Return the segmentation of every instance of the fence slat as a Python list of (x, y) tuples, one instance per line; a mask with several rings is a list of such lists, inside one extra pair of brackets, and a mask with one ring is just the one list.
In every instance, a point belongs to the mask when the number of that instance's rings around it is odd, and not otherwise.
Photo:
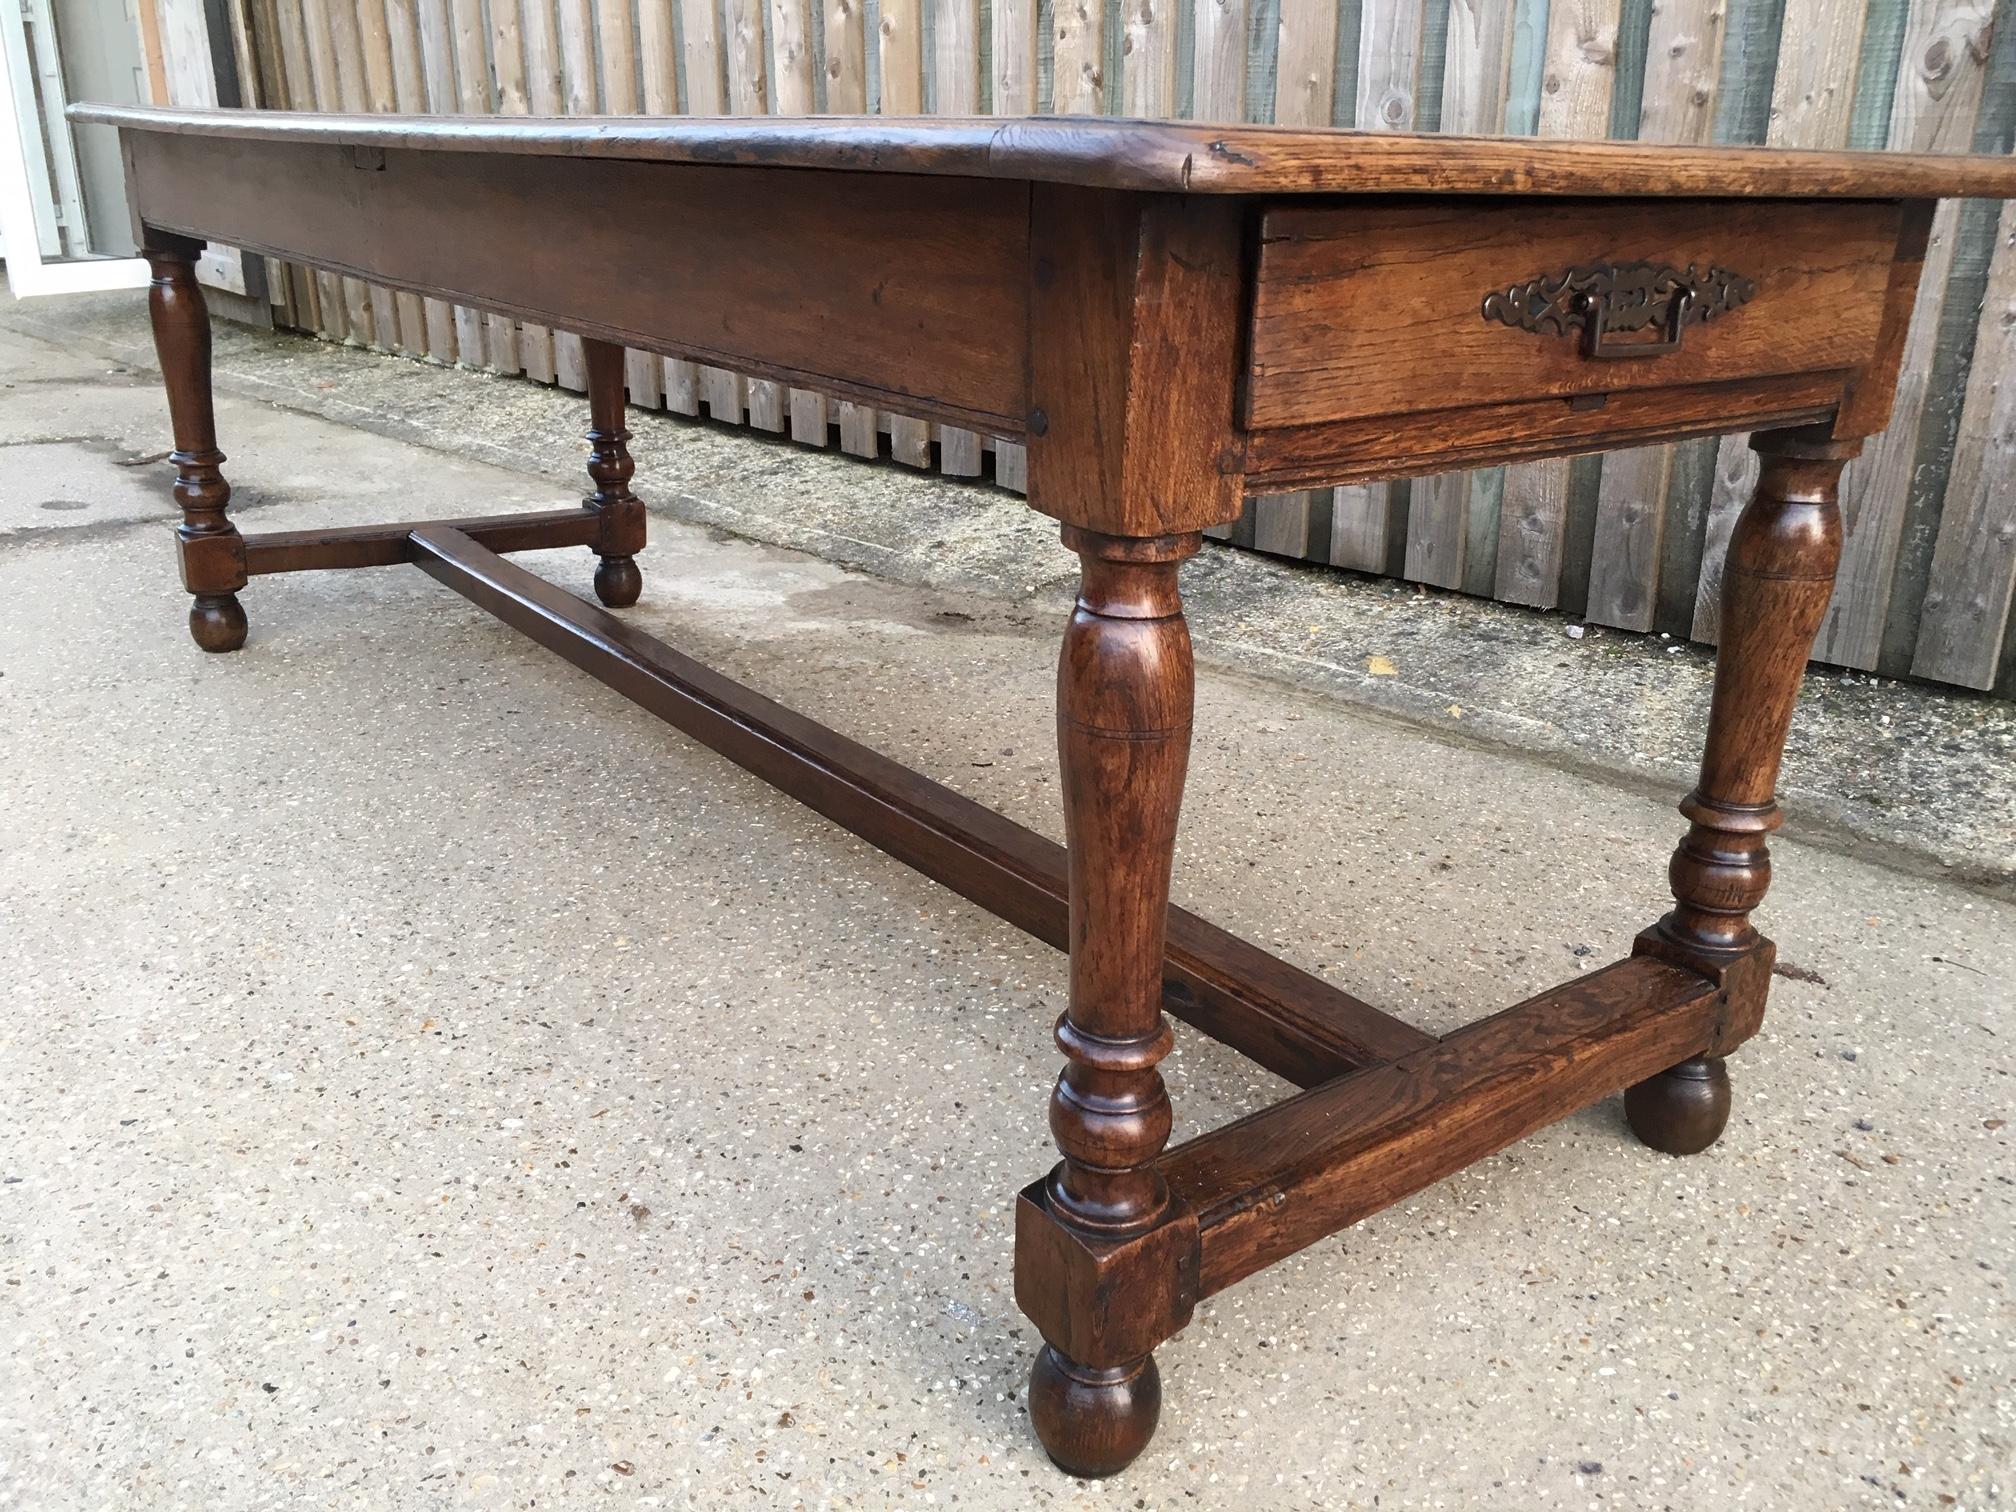
[[(365, 107), (372, 112), (389, 112), (400, 108), (397, 90), (394, 35), (398, 27), (388, 12), (391, 0), (356, 0), (364, 73)], [(426, 355), (427, 341), (421, 297), (410, 292), (373, 289), (376, 307), (389, 313), (392, 319), (381, 321), (378, 335), (383, 345), (414, 355)]]
[[(1195, 0), (1193, 15), (1192, 115), (1200, 121), (1233, 124), (1244, 120), (1247, 75), (1246, 0)], [(1229, 524), (1207, 528), (1204, 534), (1212, 539), (1230, 540), (1237, 526)], [(1257, 501), (1247, 506), (1251, 518), (1257, 509)]]
[(1053, 110), (1060, 114), (1082, 113), (1099, 114), (1105, 111), (1103, 8), (1100, 0), (1053, 0)]
[[(451, 0), (451, 17), (455, 41), (454, 66), (457, 110), (470, 114), (489, 114), (494, 109), (490, 69), (486, 54), (486, 25), (482, 0)], [(486, 313), (483, 317), (481, 349), (464, 341), (464, 361), (478, 360), (476, 352), (491, 370), (506, 375), (522, 371), (516, 322), (508, 316)]]
[[(338, 59), (343, 42), (338, 29), (346, 16), (348, 37), (356, 38), (356, 20), (351, 0), (303, 0), (303, 20), (309, 46), (309, 59), (315, 108), (326, 111), (361, 111), (361, 80), (357, 80), (354, 94), (345, 77), (345, 65)], [(343, 276), (334, 284), (343, 313), (343, 333), (348, 340), (364, 346), (373, 343), (372, 297), (369, 288), (361, 281)], [(349, 66), (352, 79), (361, 71), (361, 62), (353, 52)]]
[(1940, 517), (1927, 590), (1922, 604), (1912, 670), (1914, 675), (1986, 690), (1994, 684), (2016, 584), (2016, 509), (2012, 509), (2009, 482), (2016, 474), (2016, 382), (2004, 381), (2016, 363), (2016, 200), (2003, 206), (1944, 505)]
[[(862, 0), (824, 0), (823, 24), (826, 59), (826, 111), (837, 114), (861, 114), (867, 110), (867, 80), (865, 19)], [(842, 399), (832, 406), (844, 453), (873, 459), (878, 453), (878, 415), (873, 408)]]
[[(809, 0), (770, 0), (768, 17), (773, 55), (770, 89), (772, 106), (778, 114), (804, 115), (816, 112), (814, 65), (810, 38), (811, 14)], [(788, 428), (794, 440), (824, 446), (827, 434), (827, 398), (822, 393), (751, 381), (749, 387), (751, 423), (772, 431)], [(780, 403), (783, 413), (773, 413)]]
[[(638, 0), (639, 42), (641, 86), (644, 109), (651, 114), (675, 114), (681, 109), (678, 88), (679, 40), (674, 16), (675, 0)], [(691, 361), (667, 358), (660, 365), (664, 403), (671, 412), (691, 416), (698, 411), (698, 369)]]
[[(1917, 450), (1959, 228), (1961, 205), (1947, 200), (1935, 213), (1889, 425), (1844, 473), (1841, 494), (1846, 535), (1837, 583), (1814, 654), (1821, 660), (1863, 669), (1875, 668), (1880, 654), (1900, 538), (1904, 527)], [(1927, 152), (1968, 151), (1983, 94), (1992, 17), (1988, 0), (1917, 0), (1907, 21), (1893, 102), (1888, 144), (1894, 149)]]
[[(1549, 12), (1544, 65), (1536, 129), (1540, 137), (1599, 138), (1607, 133), (1617, 74), (1617, 54), (1622, 0), (1555, 0)], [(1571, 463), (1562, 460), (1518, 465), (1506, 470), (1493, 589), (1498, 599), (1543, 608), (1557, 604), (1566, 532)]]
[[(1640, 631), (1651, 629), (1658, 608), (1658, 585), (1675, 455), (1674, 447), (1663, 445), (1612, 452), (1604, 455), (1584, 616), (1597, 623)], [(1648, 39), (1637, 135), (1643, 141), (1701, 144), (1713, 139), (1726, 7), (1722, 0), (1687, 0), (1679, 4), (1654, 7)]]
[(1247, 72), (1247, 0), (1196, 0), (1194, 15), (1193, 86), (1193, 115), (1201, 121), (1234, 124), (1244, 121)]
[[(724, 39), (716, 20), (714, 0), (681, 0), (688, 96), (686, 113), (701, 115), (745, 112), (745, 103), (752, 92), (752, 74), (760, 75), (760, 57), (752, 57), (750, 26), (754, 0), (742, 0), (739, 10), (731, 4), (725, 23), (728, 30)], [(740, 374), (702, 364), (696, 370), (698, 402), (705, 402), (710, 418), (727, 423), (740, 423), (745, 394)], [(760, 11), (754, 11), (755, 25), (760, 26)]]
[[(1279, 0), (1274, 117), (1277, 124), (1328, 126), (1333, 118), (1335, 86), (1338, 14), (1333, 0)], [(1311, 525), (1317, 502), (1315, 492), (1305, 490), (1253, 498), (1245, 505), (1251, 521), (1253, 548), (1270, 553), (1300, 557), (1307, 556)]]
[[(991, 33), (992, 107), (995, 114), (1016, 115), (1032, 114), (1039, 108), (1038, 91), (1037, 0), (993, 0)], [(1027, 491), (1026, 450), (1020, 443), (1002, 441), (995, 445), (995, 479), (1000, 486)]]
[[(1422, 0), (1364, 0), (1361, 11), (1355, 114), (1358, 129), (1398, 131), (1412, 130), (1416, 115), (1424, 24)], [(1377, 573), (1387, 572), (1393, 544), (1394, 485), (1381, 483), (1343, 487), (1333, 491), (1330, 561), (1339, 566)]]
[(1173, 117), (1177, 111), (1176, 74), (1176, 32), (1173, 0), (1123, 0), (1123, 50), (1122, 109), (1130, 116), (1140, 118)]
[[(1855, 76), (1865, 10), (1850, 10), (1831, 0), (1787, 0), (1780, 34), (1779, 69), (1773, 85), (1769, 140), (1772, 146), (1810, 148), (1839, 147), (1846, 143), (1853, 103), (1850, 84)], [(1710, 642), (1719, 640), (1720, 602), (1724, 560), (1736, 520), (1752, 491), (1758, 468), (1745, 436), (1726, 436), (1719, 441), (1715, 492), (1711, 498), (1692, 627), (1693, 639)]]
[[(979, 45), (980, 9), (978, 0), (940, 0), (935, 9), (936, 28), (931, 68), (936, 114), (966, 117), (980, 112)], [(982, 438), (972, 431), (952, 426), (939, 426), (940, 469), (946, 476), (973, 477), (982, 473)]]
[[(594, 30), (602, 51), (601, 108), (605, 113), (623, 115), (640, 113), (641, 103), (637, 22), (630, 0), (594, 0)], [(643, 408), (656, 408), (661, 402), (663, 387), (663, 360), (654, 354), (627, 349), (625, 355), (625, 382), (630, 402)]]
[[(915, 115), (923, 110), (922, 0), (881, 0), (877, 44), (881, 85), (880, 109), (883, 115)], [(892, 413), (887, 415), (892, 457), (907, 466), (929, 468), (931, 461), (931, 429), (928, 422)]]
[[(770, 110), (770, 88), (764, 0), (726, 0), (728, 112), (737, 115), (761, 115)], [(738, 424), (746, 404), (748, 424), (773, 433), (784, 430), (785, 399), (782, 385), (770, 380), (754, 379), (722, 369), (703, 369), (703, 396), (707, 398), (712, 418)]]
[[(287, 108), (301, 110), (315, 109), (315, 97), (310, 68), (310, 57), (301, 0), (276, 0), (274, 15), (278, 33)], [(300, 297), (305, 297), (310, 328), (338, 340), (345, 337), (344, 313), (339, 282), (334, 275), (289, 265)]]
[[(595, 54), (589, 0), (527, 0), (527, 4), (550, 8), (557, 48), (541, 57), (541, 68), (531, 73), (536, 112), (549, 115), (594, 113), (597, 97)], [(556, 329), (553, 334), (556, 383), (574, 392), (585, 392), (587, 384), (586, 358), (578, 334)]]
[[(416, 0), (385, 0), (385, 15), (388, 28), (393, 108), (406, 113), (425, 113), (428, 109), (427, 85), (422, 58), (422, 40)], [(456, 357), (454, 328), (449, 304), (437, 299), (404, 294), (401, 299), (402, 334), (409, 348), (423, 351), (435, 361), (452, 364)]]
[(835, 114), (860, 114), (866, 111), (867, 89), (864, 21), (860, 0), (823, 0), (822, 23), (826, 62), (825, 111)]
[[(490, 29), (497, 114), (522, 116), (535, 110), (531, 81), (534, 56), (548, 45), (544, 36), (533, 36), (550, 30), (553, 21), (548, 0), (526, 0), (527, 9), (521, 12), (520, 0), (490, 0)], [(555, 356), (553, 334), (548, 327), (531, 322), (514, 325), (516, 367), (534, 380), (551, 383), (555, 378)], [(557, 38), (551, 42), (552, 53), (557, 54)]]
[[(1445, 48), (1440, 130), (1468, 134), (1490, 134), (1502, 130), (1510, 64), (1511, 6), (1504, 0), (1450, 0)], [(1475, 495), (1489, 486), (1489, 475), (1463, 471), (1418, 478), (1411, 483), (1407, 523), (1405, 570), (1407, 578), (1451, 589), (1464, 586)]]
[[(421, 77), (422, 109), (435, 114), (451, 113), (457, 108), (458, 94), (454, 68), (454, 23), (447, 0), (417, 0)], [(447, 325), (434, 352), (442, 360), (477, 365), (483, 361), (482, 319), (478, 312), (464, 307), (442, 303)], [(430, 346), (436, 344), (433, 329), (435, 300), (429, 302)]]

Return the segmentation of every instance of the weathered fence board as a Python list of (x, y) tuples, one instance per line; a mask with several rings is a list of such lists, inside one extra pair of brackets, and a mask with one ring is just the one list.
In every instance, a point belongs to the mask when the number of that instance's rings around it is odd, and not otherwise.
[[(1621, 0), (1555, 0), (1549, 10), (1536, 127), (1538, 135), (1571, 139), (1603, 136), (1610, 120), (1617, 72)], [(1499, 600), (1550, 609), (1558, 600), (1568, 514), (1571, 463), (1564, 460), (1524, 464), (1506, 469), (1500, 506), (1497, 553), (1491, 591)]]
[[(2016, 122), (2016, 0), (875, 0), (228, 0), (241, 51), (258, 75), (254, 97), (287, 108), (501, 112), (1025, 113), (1052, 110), (1582, 137), (1863, 146), (1922, 151), (2007, 150)], [(1892, 426), (1847, 474), (1843, 573), (1818, 646), (1826, 661), (1983, 687), (2015, 675), (2009, 625), (2016, 512), (2000, 380), (2016, 363), (2005, 329), (2014, 255), (1986, 210), (1949, 207), (1936, 220)], [(1754, 474), (1746, 446), (1705, 443), (1255, 500), (1243, 524), (1218, 533), (1271, 551), (1585, 616), (1597, 623), (1715, 637), (1721, 548)], [(788, 433), (798, 442), (878, 455), (955, 475), (1023, 486), (1020, 447), (719, 370), (633, 355), (627, 369), (633, 402)], [(580, 386), (580, 349), (572, 337), (295, 268), (270, 281), (284, 318), (334, 338)]]
[[(1505, 0), (1451, 0), (1445, 41), (1439, 125), (1441, 130), (1466, 134), (1497, 134), (1503, 130), (1510, 71), (1512, 10)], [(1487, 503), (1501, 474), (1464, 471), (1418, 478), (1411, 485), (1407, 524), (1405, 574), (1409, 579), (1447, 588), (1464, 588), (1468, 571), (1472, 515)]]
[[(1948, 202), (1936, 214), (1926, 255), (1926, 271), (1908, 332), (1891, 422), (1843, 476), (1842, 503), (1847, 530), (1837, 584), (1815, 652), (1821, 659), (1858, 667), (1874, 666), (1878, 657), (1916, 453), (1959, 227), (1960, 205)], [(1985, 83), (1991, 14), (1986, 0), (1917, 0), (1905, 29), (1895, 83), (1887, 144), (1895, 149), (1934, 152), (1964, 151), (1970, 146)]]
[(1955, 451), (1938, 528), (1930, 586), (1924, 598), (1912, 670), (1916, 675), (1981, 688), (1994, 681), (2016, 587), (2016, 519), (2010, 511), (2011, 483), (2016, 477), (2016, 383), (2003, 381), (2016, 364), (2016, 201), (2004, 206)]

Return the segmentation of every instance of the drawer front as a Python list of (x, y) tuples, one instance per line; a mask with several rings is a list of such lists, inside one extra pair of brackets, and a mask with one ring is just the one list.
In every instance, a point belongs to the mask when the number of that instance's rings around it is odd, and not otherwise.
[(1782, 201), (1578, 201), (1505, 199), (1381, 201), (1269, 209), (1262, 217), (1244, 410), (1247, 427), (1263, 429), (1553, 397), (1570, 398), (1669, 386), (1861, 368), (1875, 354), (1901, 213), (1895, 203)]

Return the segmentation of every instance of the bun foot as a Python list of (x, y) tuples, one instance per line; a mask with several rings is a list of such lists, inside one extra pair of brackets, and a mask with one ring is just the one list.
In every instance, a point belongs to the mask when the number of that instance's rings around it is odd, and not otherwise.
[(641, 572), (632, 556), (606, 556), (601, 558), (594, 576), (594, 589), (600, 602), (610, 608), (630, 607), (638, 601), (641, 593)]
[(195, 643), (205, 652), (218, 653), (234, 651), (242, 647), (247, 639), (247, 619), (235, 593), (196, 595), (189, 611), (189, 628)]
[(1118, 1367), (1091, 1367), (1071, 1361), (1046, 1344), (1036, 1360), (1029, 1388), (1028, 1405), (1035, 1432), (1052, 1461), (1071, 1475), (1089, 1479), (1109, 1477), (1124, 1469), (1144, 1450), (1156, 1430), (1161, 1404), (1159, 1373), (1151, 1355)]
[(1720, 1137), (1727, 1123), (1731, 1106), (1731, 1089), (1723, 1059), (1696, 1056), (1627, 1089), (1624, 1108), (1631, 1129), (1641, 1142), (1652, 1148), (1675, 1156), (1695, 1154), (1706, 1149)]

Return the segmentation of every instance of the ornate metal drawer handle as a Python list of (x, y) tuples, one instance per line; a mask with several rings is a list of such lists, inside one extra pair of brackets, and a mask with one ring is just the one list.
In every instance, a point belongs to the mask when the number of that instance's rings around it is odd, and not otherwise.
[[(1748, 278), (1721, 267), (1675, 269), (1672, 265), (1639, 262), (1582, 264), (1558, 274), (1545, 274), (1484, 296), (1482, 317), (1537, 334), (1567, 335), (1580, 331), (1584, 356), (1609, 359), (1651, 357), (1679, 350), (1686, 326), (1707, 322), (1743, 305), (1756, 295), (1755, 284)], [(1662, 334), (1649, 339), (1618, 341), (1614, 337), (1655, 327)]]

